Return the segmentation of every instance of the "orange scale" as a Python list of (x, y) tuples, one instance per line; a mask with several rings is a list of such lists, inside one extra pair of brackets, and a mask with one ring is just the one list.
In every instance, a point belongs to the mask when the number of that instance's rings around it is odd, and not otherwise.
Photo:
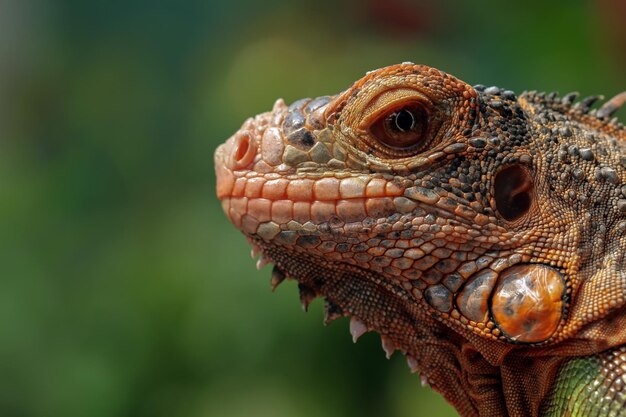
[(365, 194), (366, 192), (366, 197), (381, 197), (385, 195), (385, 187), (388, 181), (378, 178), (374, 178), (369, 181), (366, 187)]
[(352, 177), (341, 180), (340, 185), (339, 191), (342, 199), (361, 198), (365, 196), (365, 191), (367, 183), (367, 179), (360, 177)]
[(359, 221), (366, 217), (366, 213), (364, 201), (361, 199), (353, 199), (349, 200), (339, 200), (337, 204), (337, 213), (339, 218), (346, 222), (354, 222)]
[(295, 202), (293, 206), (293, 220), (294, 220), (300, 223), (305, 223), (311, 219), (311, 204), (308, 202)]
[(258, 198), (249, 201), (248, 206), (248, 213), (252, 216), (256, 218), (260, 222), (265, 222), (271, 220), (271, 201), (267, 199)]
[(315, 223), (319, 223), (326, 222), (330, 220), (332, 216), (336, 215), (335, 204), (334, 202), (324, 201), (315, 201), (311, 206), (311, 220)]
[(315, 181), (314, 188), (314, 195), (317, 200), (335, 200), (339, 199), (340, 194), (339, 189), (340, 185), (339, 180), (335, 178), (330, 177), (328, 178), (323, 178)]
[(293, 219), (293, 203), (288, 200), (281, 200), (273, 202), (271, 209), (271, 215), (273, 221), (279, 224), (285, 224)]
[(395, 207), (391, 198), (371, 198), (366, 200), (365, 205), (366, 211), (368, 215), (373, 218), (381, 218), (386, 217), (395, 212)]
[(287, 179), (274, 179), (266, 182), (263, 187), (262, 194), (262, 198), (267, 198), (273, 200), (279, 200), (284, 198), (286, 194), (286, 189), (289, 182)]
[(245, 188), (246, 182), (246, 178), (238, 178), (234, 183), (232, 191), (232, 196), (235, 197), (240, 197), (244, 195)]
[(264, 178), (259, 177), (253, 178), (248, 179), (245, 187), (245, 191), (244, 195), (249, 198), (256, 198), (261, 196), (263, 187), (266, 181)]
[(313, 187), (314, 181), (307, 179), (298, 179), (290, 181), (287, 187), (287, 198), (293, 201), (309, 201), (313, 200)]
[(404, 194), (405, 189), (392, 182), (387, 182), (386, 185), (385, 190), (385, 194), (392, 197), (395, 196), (400, 196)]

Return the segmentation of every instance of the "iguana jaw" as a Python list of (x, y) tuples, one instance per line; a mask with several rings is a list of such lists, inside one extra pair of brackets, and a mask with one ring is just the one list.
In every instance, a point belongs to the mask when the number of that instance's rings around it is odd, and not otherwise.
[(272, 285), (276, 288), (284, 279), (295, 279), (298, 283), (300, 300), (305, 310), (315, 297), (324, 297), (324, 320), (327, 324), (341, 317), (350, 317), (350, 332), (355, 342), (365, 331), (373, 331), (380, 335), (382, 347), (388, 359), (396, 351), (405, 356), (411, 372), (419, 372), (422, 385), (428, 385), (440, 392), (454, 405), (465, 405), (472, 400), (467, 397), (467, 374), (460, 364), (469, 361), (462, 347), (468, 342), (447, 328), (436, 315), (427, 314), (413, 299), (407, 291), (392, 284), (382, 276), (352, 265), (330, 261), (302, 252), (295, 255), (292, 251), (287, 252), (279, 246), (269, 245), (260, 239), (250, 239), (251, 244), (261, 250), (261, 264), (275, 263), (272, 275)]

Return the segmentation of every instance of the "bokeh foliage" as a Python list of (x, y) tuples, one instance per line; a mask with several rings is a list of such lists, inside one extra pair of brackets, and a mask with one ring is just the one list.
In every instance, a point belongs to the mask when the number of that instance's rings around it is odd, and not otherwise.
[(323, 328), (320, 300), (314, 303), (309, 314), (302, 314), (294, 283), (287, 283), (274, 294), (269, 291), (269, 268), (256, 272), (245, 239), (229, 225), (214, 196), (213, 150), (249, 116), (270, 109), (275, 98), (294, 99), (338, 92), (370, 69), (408, 60), (442, 68), (471, 83), (495, 84), (518, 91), (525, 89), (572, 91), (609, 96), (624, 89), (624, 35), (618, 1), (477, 2), (385, 0), (249, 1), (7, 0), (0, 9), (0, 416), (189, 416), (364, 416), (455, 415), (439, 396), (419, 386), (419, 378), (409, 373), (401, 355), (385, 360), (376, 335), (366, 334), (356, 346), (351, 343), (345, 319)]

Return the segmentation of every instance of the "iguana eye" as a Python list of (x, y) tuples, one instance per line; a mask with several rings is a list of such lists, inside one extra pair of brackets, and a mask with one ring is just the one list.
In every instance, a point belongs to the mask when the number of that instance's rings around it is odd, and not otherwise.
[(422, 146), (426, 140), (426, 135), (428, 128), (428, 113), (420, 103), (413, 102), (392, 110), (384, 114), (373, 123), (370, 130), (374, 137), (382, 144), (387, 147), (397, 150), (408, 150)]

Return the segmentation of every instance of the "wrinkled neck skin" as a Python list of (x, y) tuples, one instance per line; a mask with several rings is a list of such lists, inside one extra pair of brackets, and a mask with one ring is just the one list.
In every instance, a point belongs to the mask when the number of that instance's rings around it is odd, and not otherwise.
[(620, 100), (610, 102), (595, 113), (589, 109), (594, 100), (573, 103), (575, 97), (525, 93), (520, 96), (497, 88), (472, 87), (447, 74), (425, 66), (404, 64), (373, 71), (338, 96), (299, 100), (288, 107), (280, 99), (271, 111), (247, 120), (238, 132), (216, 150), (217, 194), (230, 221), (245, 234), (256, 252), (262, 252), (262, 263), (274, 262), (273, 286), (286, 278), (297, 280), (304, 306), (317, 296), (325, 297), (326, 322), (345, 316), (351, 317), (351, 331), (355, 337), (367, 330), (379, 333), (388, 356), (397, 350), (406, 356), (410, 367), (451, 403), (462, 416), (609, 415), (624, 415), (623, 379), (626, 360), (625, 276), (623, 251), (626, 207), (624, 128), (608, 118)]

